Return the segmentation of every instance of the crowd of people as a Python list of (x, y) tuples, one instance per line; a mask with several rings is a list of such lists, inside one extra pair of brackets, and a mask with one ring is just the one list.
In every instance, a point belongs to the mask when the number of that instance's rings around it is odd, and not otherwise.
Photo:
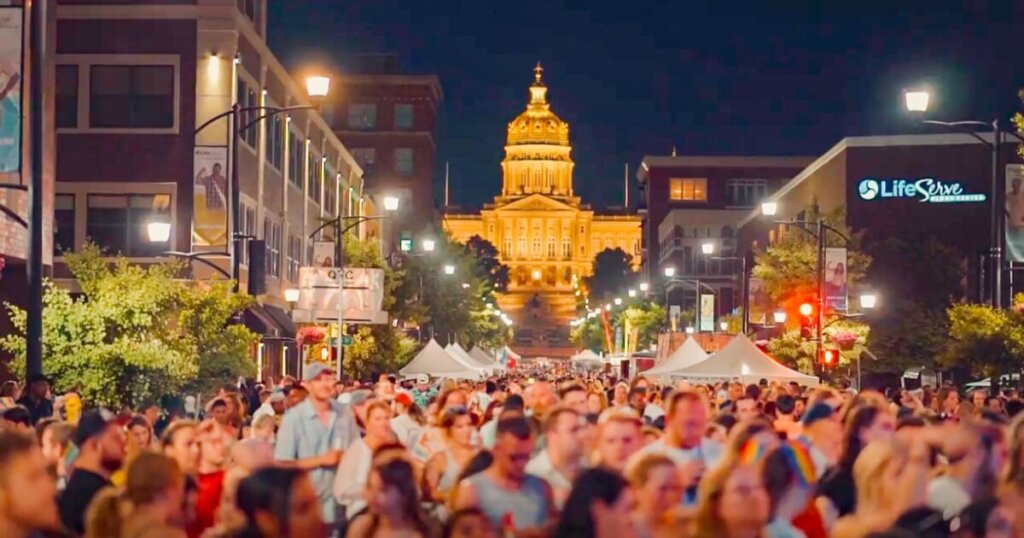
[(0, 537), (81, 536), (92, 538), (234, 537), (257, 538), (351, 537), (476, 538), (506, 537), (631, 538), (680, 537), (780, 538), (921, 537), (1007, 538), (1024, 535), (1024, 401), (1016, 391), (959, 393), (953, 386), (884, 392), (763, 380), (750, 384), (733, 381), (705, 384), (569, 371), (560, 367), (528, 368), (480, 381), (432, 380), (424, 376), (401, 382), (387, 373), (370, 383), (340, 382), (330, 366), (307, 364), (302, 378), (224, 387), (193, 416), (147, 404), (134, 411), (92, 408), (73, 392), (54, 399), (44, 376), (0, 386)]

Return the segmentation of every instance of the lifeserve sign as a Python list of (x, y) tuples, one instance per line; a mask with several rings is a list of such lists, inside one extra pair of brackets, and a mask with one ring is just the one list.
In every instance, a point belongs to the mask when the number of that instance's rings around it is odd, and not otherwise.
[(941, 181), (934, 178), (927, 177), (914, 180), (904, 179), (889, 179), (863, 178), (858, 185), (858, 193), (861, 199), (867, 201), (906, 198), (917, 199), (921, 202), (932, 203), (969, 203), (984, 202), (987, 194), (979, 193), (966, 193), (962, 183), (953, 181)]

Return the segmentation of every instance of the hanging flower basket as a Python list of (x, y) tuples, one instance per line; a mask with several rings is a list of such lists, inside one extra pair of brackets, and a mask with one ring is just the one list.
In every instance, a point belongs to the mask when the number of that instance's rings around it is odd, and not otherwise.
[(851, 350), (857, 342), (859, 336), (857, 333), (850, 331), (836, 331), (831, 336), (831, 340), (843, 350)]
[(326, 338), (326, 333), (323, 328), (314, 326), (300, 328), (297, 332), (296, 339), (297, 344), (301, 347), (315, 345), (321, 343)]

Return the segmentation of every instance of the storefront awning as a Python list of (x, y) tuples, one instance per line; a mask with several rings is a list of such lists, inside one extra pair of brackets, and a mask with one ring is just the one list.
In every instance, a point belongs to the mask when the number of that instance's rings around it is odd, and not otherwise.
[(294, 338), (296, 334), (296, 328), (288, 315), (283, 309), (270, 305), (263, 305), (257, 304), (243, 311), (243, 323), (251, 330), (263, 336), (277, 339), (286, 338)]

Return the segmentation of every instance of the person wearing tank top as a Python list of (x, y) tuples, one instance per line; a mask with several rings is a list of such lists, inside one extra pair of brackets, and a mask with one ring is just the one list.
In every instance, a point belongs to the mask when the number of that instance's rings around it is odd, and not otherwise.
[(459, 485), (454, 502), (455, 509), (478, 508), (501, 532), (514, 532), (517, 537), (547, 536), (553, 528), (556, 512), (551, 488), (545, 480), (526, 473), (526, 467), (531, 457), (534, 441), (529, 424), (523, 417), (510, 417), (498, 421), (495, 445), (493, 451), (493, 463), (485, 470), (466, 479)]

